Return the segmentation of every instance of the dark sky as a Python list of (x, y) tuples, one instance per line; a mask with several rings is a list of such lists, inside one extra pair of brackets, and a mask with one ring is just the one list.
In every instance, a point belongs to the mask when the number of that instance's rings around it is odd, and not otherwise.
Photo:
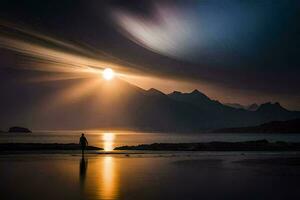
[[(0, 4), (0, 14), (1, 24), (14, 24), (0, 27), (0, 37), (7, 36), (48, 47), (54, 45), (49, 42), (42, 41), (30, 33), (24, 34), (20, 29), (32, 30), (42, 35), (58, 39), (69, 44), (75, 44), (91, 51), (100, 59), (125, 66), (121, 70), (131, 73), (142, 74), (160, 79), (169, 79), (171, 83), (163, 85), (158, 82), (153, 83), (153, 87), (169, 92), (175, 89), (191, 90), (197, 87), (213, 98), (225, 102), (235, 102), (246, 104), (254, 102), (261, 103), (267, 101), (279, 101), (288, 108), (300, 109), (300, 57), (300, 5), (299, 1), (243, 1), (239, 0), (223, 1), (212, 0), (202, 1), (144, 1), (140, 0), (132, 1), (98, 1), (54, 0), (32, 1), (2, 0)], [(1, 76), (2, 82), (15, 76), (7, 72), (8, 68), (17, 68), (22, 61), (18, 51), (18, 56), (14, 54), (14, 49), (7, 50), (7, 45), (0, 42), (0, 54)], [(17, 69), (14, 73), (17, 78), (24, 73), (29, 73)], [(176, 81), (176, 87), (170, 87), (172, 81)], [(15, 27), (21, 27), (17, 32)], [(66, 50), (60, 46), (59, 50)]]

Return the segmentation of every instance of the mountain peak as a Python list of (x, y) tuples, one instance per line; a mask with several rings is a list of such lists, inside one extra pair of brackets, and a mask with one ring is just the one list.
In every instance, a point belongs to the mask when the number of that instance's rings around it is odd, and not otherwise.
[(205, 95), (203, 93), (196, 89), (194, 90), (189, 94), (198, 94)]
[(147, 90), (147, 94), (154, 95), (164, 95), (164, 96), (166, 95), (162, 92), (154, 88), (151, 88)]
[(168, 94), (168, 96), (175, 97), (181, 97), (179, 98), (184, 97), (195, 98), (199, 100), (199, 98), (203, 100), (207, 100), (211, 101), (212, 100), (203, 93), (196, 89), (191, 92), (189, 93), (184, 93), (177, 91), (171, 92), (173, 93)]
[(267, 102), (265, 103), (260, 105), (257, 110), (260, 111), (266, 111), (277, 110), (288, 111), (283, 107), (281, 106), (279, 102), (271, 103), (273, 102)]
[(210, 98), (208, 97), (203, 93), (196, 89), (194, 90), (190, 93), (188, 94), (198, 98), (201, 97), (199, 98), (210, 100)]
[(173, 92), (168, 95), (181, 95), (183, 93), (179, 91), (173, 91)]
[(282, 107), (280, 103), (279, 102), (275, 102), (274, 105)]

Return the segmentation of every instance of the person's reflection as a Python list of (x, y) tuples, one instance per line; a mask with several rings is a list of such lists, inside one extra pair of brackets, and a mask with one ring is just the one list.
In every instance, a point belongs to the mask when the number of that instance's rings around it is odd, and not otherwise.
[(86, 175), (88, 164), (88, 159), (85, 158), (84, 155), (81, 157), (80, 164), (79, 174), (80, 180), (80, 184), (81, 194), (83, 198), (83, 196), (85, 183)]

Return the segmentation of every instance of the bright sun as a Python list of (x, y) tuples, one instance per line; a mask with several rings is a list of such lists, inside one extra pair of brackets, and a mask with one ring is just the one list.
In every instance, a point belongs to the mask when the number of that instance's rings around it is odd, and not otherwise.
[(113, 70), (109, 68), (105, 68), (103, 71), (102, 75), (105, 80), (110, 80), (114, 78), (115, 74)]

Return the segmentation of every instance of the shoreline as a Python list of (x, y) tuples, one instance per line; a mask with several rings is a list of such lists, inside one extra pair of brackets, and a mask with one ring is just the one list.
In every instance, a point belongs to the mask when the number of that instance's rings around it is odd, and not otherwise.
[[(81, 146), (79, 144), (73, 143), (0, 143), (0, 152), (7, 151), (48, 151), (46, 150), (53, 151), (60, 151), (81, 150)], [(90, 150), (103, 150), (103, 148), (101, 148), (93, 146), (87, 146), (85, 150), (89, 151)]]
[(116, 147), (115, 150), (140, 150), (163, 151), (300, 151), (300, 142), (296, 143), (279, 141), (275, 142), (270, 142), (266, 140), (254, 140), (256, 141), (233, 142), (223, 142), (219, 141), (203, 143), (162, 143), (144, 144), (133, 146), (126, 146)]
[[(256, 141), (232, 142), (226, 142), (218, 141), (214, 142), (198, 143), (164, 143), (142, 144), (137, 145), (133, 146), (123, 146), (115, 147), (113, 151), (106, 151), (102, 148), (93, 146), (87, 146), (85, 150), (85, 154), (134, 154), (149, 153), (150, 150), (156, 152), (160, 151), (173, 152), (185, 151), (190, 152), (221, 151), (227, 152), (242, 151), (252, 151), (265, 152), (272, 151), (276, 152), (281, 151), (300, 151), (300, 142), (286, 142), (280, 141), (274, 142), (270, 142), (266, 140), (254, 140)], [(81, 153), (81, 148), (79, 144), (71, 143), (4, 143), (0, 143), (0, 154), (10, 154), (39, 153), (46, 153), (50, 154), (61, 153)]]

